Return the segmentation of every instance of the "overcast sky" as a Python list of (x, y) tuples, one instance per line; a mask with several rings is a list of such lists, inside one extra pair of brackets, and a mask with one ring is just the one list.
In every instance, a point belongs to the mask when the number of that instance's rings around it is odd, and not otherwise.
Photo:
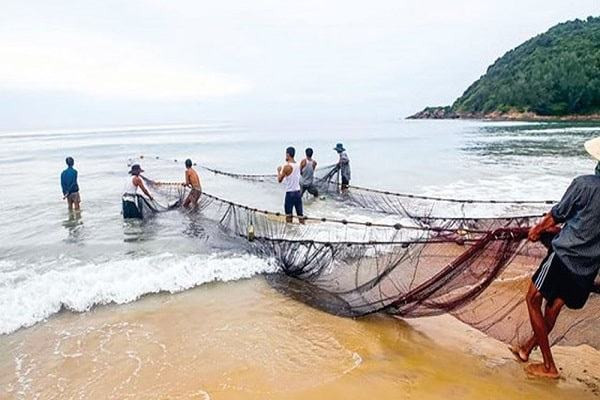
[(600, 14), (600, 0), (532, 0), (372, 1), (333, 0), (273, 1), (131, 0), (123, 1), (59, 0), (3, 0), (0, 16), (0, 130), (110, 126), (163, 123), (190, 123), (208, 120), (323, 118), (338, 119), (396, 119), (430, 105), (449, 104), (497, 58), (515, 46), (559, 22)]

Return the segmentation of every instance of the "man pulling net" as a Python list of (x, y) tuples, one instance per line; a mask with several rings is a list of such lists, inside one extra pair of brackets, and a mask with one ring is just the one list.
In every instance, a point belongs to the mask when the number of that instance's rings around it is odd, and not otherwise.
[(122, 199), (122, 212), (125, 219), (144, 219), (144, 209), (143, 204), (145, 200), (141, 195), (140, 191), (147, 196), (148, 200), (153, 201), (153, 198), (149, 191), (147, 190), (141, 177), (141, 173), (145, 171), (137, 164), (133, 164), (129, 172), (131, 176), (127, 178)]

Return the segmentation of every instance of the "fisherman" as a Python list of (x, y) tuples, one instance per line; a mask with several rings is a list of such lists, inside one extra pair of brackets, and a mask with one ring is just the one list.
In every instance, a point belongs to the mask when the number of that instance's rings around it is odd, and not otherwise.
[(142, 197), (139, 192), (140, 190), (147, 196), (150, 201), (154, 200), (152, 196), (144, 185), (141, 175), (144, 171), (139, 164), (133, 164), (129, 173), (131, 176), (127, 180), (122, 198), (123, 217), (127, 219), (130, 218), (143, 219), (143, 213), (141, 203)]
[(80, 211), (80, 200), (79, 189), (77, 180), (78, 174), (77, 170), (73, 169), (74, 163), (74, 159), (71, 157), (67, 157), (65, 161), (68, 167), (61, 173), (61, 183), (63, 195), (63, 200), (66, 199), (69, 211)]
[(302, 198), (300, 184), (301, 173), (300, 170), (300, 165), (294, 160), (295, 152), (295, 147), (287, 147), (285, 156), (286, 164), (277, 168), (278, 176), (277, 175), (278, 182), (284, 184), (286, 191), (284, 206), (286, 217), (286, 222), (291, 223), (293, 220), (293, 209), (295, 209), (300, 223), (304, 223), (303, 213)]
[[(549, 253), (533, 276), (526, 298), (530, 319), (534, 334), (524, 345), (510, 350), (523, 362), (529, 361), (530, 352), (538, 345), (543, 357), (543, 363), (528, 364), (526, 371), (535, 376), (554, 378), (559, 378), (559, 373), (553, 358), (548, 337), (554, 326), (561, 309), (565, 305), (571, 309), (582, 309), (594, 287), (594, 282), (600, 268), (600, 186), (600, 161), (594, 175), (583, 175), (574, 179), (561, 200), (538, 224), (529, 230), (529, 240), (538, 241), (544, 232), (559, 232), (552, 241)], [(584, 148), (595, 160), (600, 160), (600, 137), (585, 142)], [(544, 298), (546, 301), (544, 313), (541, 309)], [(561, 229), (557, 224), (563, 224)]]
[(186, 170), (185, 173), (185, 186), (186, 186), (192, 189), (184, 201), (183, 206), (185, 208), (195, 209), (197, 206), (200, 197), (202, 193), (202, 190), (199, 176), (192, 166), (193, 164), (190, 158), (185, 161)]
[(318, 191), (314, 184), (314, 172), (317, 166), (317, 162), (312, 158), (313, 154), (313, 148), (306, 148), (305, 152), (306, 158), (303, 159), (300, 164), (301, 175), (301, 179), (300, 183), (301, 187), (301, 196), (307, 191), (315, 197), (318, 197)]
[(339, 160), (337, 164), (341, 175), (341, 191), (346, 192), (348, 188), (351, 177), (350, 165), (350, 161), (345, 149), (341, 143), (337, 143), (336, 147), (333, 149), (339, 154)]

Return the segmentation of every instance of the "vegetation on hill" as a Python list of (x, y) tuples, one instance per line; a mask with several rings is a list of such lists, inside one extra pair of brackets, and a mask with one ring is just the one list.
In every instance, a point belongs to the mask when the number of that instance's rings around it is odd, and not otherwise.
[(472, 84), (452, 106), (452, 111), (460, 115), (515, 112), (526, 112), (549, 116), (600, 112), (600, 17), (589, 17), (586, 21), (578, 20), (570, 21), (556, 25), (546, 32), (531, 39), (505, 54), (489, 67), (485, 75)]

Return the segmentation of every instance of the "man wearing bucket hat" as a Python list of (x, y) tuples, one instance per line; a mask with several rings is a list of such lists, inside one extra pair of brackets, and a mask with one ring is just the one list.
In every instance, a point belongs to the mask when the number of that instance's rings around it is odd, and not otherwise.
[(123, 218), (128, 218), (143, 219), (142, 209), (138, 201), (139, 191), (140, 189), (152, 202), (153, 198), (146, 188), (140, 175), (144, 171), (139, 164), (133, 164), (129, 173), (132, 177), (127, 178), (124, 191), (122, 198)]
[(342, 143), (337, 143), (334, 149), (339, 155), (339, 160), (337, 164), (340, 172), (341, 178), (341, 189), (344, 193), (348, 188), (351, 177), (350, 165), (350, 161), (345, 149)]
[[(511, 349), (517, 358), (524, 362), (528, 361), (530, 352), (539, 345), (543, 358), (543, 363), (531, 364), (526, 367), (526, 371), (532, 375), (551, 378), (559, 378), (559, 373), (552, 356), (548, 336), (553, 328), (559, 314), (564, 305), (571, 309), (582, 309), (594, 287), (600, 266), (600, 161), (593, 175), (585, 175), (575, 178), (561, 199), (541, 221), (529, 230), (529, 239), (536, 242), (544, 232), (559, 232), (552, 241), (549, 253), (533, 276), (526, 298), (530, 319), (534, 334), (524, 345)], [(600, 160), (600, 137), (585, 142), (584, 146), (587, 152), (596, 160)], [(545, 311), (541, 312), (544, 298), (546, 302)], [(557, 225), (562, 223), (562, 229)]]

